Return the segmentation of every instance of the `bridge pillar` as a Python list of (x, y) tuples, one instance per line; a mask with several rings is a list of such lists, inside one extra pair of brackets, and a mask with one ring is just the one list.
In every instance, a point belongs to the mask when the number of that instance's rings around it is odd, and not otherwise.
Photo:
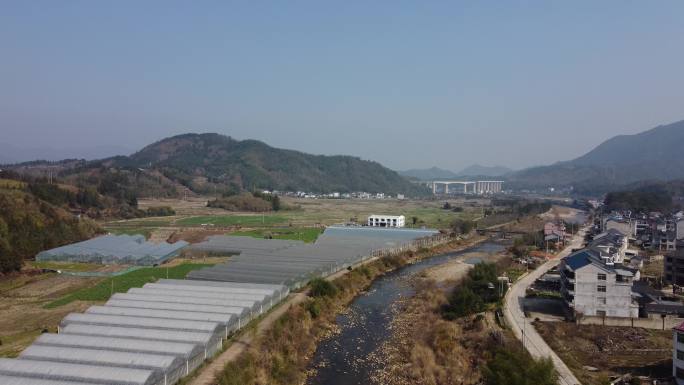
[(434, 182), (433, 181), (432, 186), (433, 195), (436, 195), (436, 182)]
[(444, 186), (445, 186), (444, 193), (446, 195), (448, 195), (449, 183), (445, 183)]

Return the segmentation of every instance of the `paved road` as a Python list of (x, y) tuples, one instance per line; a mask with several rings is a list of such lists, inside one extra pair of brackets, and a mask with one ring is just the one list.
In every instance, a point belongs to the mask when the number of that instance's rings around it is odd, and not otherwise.
[(581, 247), (584, 236), (584, 230), (581, 230), (578, 234), (566, 248), (562, 251), (553, 259), (548, 261), (535, 270), (524, 276), (513, 285), (507, 293), (504, 304), (504, 313), (507, 322), (511, 327), (516, 337), (523, 342), (524, 346), (534, 358), (549, 357), (551, 358), (559, 374), (559, 383), (562, 385), (576, 385), (581, 384), (571, 371), (550, 347), (546, 343), (531, 324), (531, 320), (524, 316), (522, 305), (526, 290), (534, 281), (560, 262), (560, 259), (570, 254), (572, 249)]

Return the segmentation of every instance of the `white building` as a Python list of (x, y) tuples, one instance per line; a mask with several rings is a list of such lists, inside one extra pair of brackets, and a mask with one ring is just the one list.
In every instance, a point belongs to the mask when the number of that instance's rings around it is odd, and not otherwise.
[(372, 215), (368, 217), (368, 226), (377, 227), (387, 227), (400, 228), (405, 226), (405, 217), (402, 215), (398, 216), (384, 215)]
[(567, 305), (577, 313), (586, 316), (638, 318), (638, 305), (632, 299), (632, 286), (634, 281), (639, 279), (640, 273), (613, 261), (613, 255), (605, 255), (597, 250), (583, 249), (563, 259), (560, 266), (561, 282), (561, 292)]
[(673, 329), (673, 363), (672, 374), (675, 379), (677, 385), (684, 385), (684, 323)]

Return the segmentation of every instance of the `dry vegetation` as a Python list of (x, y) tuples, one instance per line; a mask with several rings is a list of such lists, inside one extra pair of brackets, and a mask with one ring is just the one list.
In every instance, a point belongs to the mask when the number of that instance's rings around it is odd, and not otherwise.
[[(604, 385), (607, 377), (629, 373), (657, 378), (665, 378), (671, 376), (672, 360), (672, 332), (668, 330), (664, 331), (625, 327), (615, 327), (592, 325), (576, 325), (571, 323), (557, 322), (536, 322), (535, 327), (546, 341), (571, 369), (582, 383), (588, 385)], [(588, 367), (596, 368), (598, 371), (589, 371)]]
[(443, 318), (440, 310), (448, 301), (448, 294), (461, 280), (472, 266), (461, 261), (476, 257), (486, 262), (504, 263), (502, 254), (468, 253), (459, 258), (432, 268), (412, 280), (417, 295), (405, 299), (402, 306), (395, 315), (392, 326), (393, 335), (380, 349), (384, 366), (373, 375), (374, 383), (391, 385), (420, 384), (438, 385), (443, 384), (478, 384), (482, 382), (481, 368), (491, 357), (491, 353), (498, 347), (517, 343), (496, 323), (492, 311), (460, 318), (454, 321), (448, 321)]
[(65, 315), (71, 312), (81, 312), (90, 304), (83, 302), (74, 303), (55, 309), (44, 309), (43, 305), (59, 298), (66, 294), (79, 289), (95, 285), (101, 279), (72, 277), (54, 274), (29, 275), (25, 274), (5, 278), (0, 284), (0, 342), (0, 357), (15, 357), (39, 335), (45, 330), (56, 333), (56, 327)]

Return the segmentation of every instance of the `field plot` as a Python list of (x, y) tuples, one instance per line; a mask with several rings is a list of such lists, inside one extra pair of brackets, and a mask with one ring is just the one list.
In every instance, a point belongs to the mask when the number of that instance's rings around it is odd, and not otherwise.
[[(448, 199), (451, 207), (461, 207), (463, 211), (443, 210), (444, 200), (402, 200), (380, 199), (372, 200), (350, 199), (303, 199), (286, 197), (281, 200), (286, 210), (263, 214), (240, 212), (231, 212), (221, 209), (206, 207), (207, 198), (192, 198), (188, 200), (173, 200), (169, 199), (157, 200), (140, 200), (139, 207), (171, 206), (177, 213), (173, 216), (135, 219), (109, 222), (104, 224), (105, 230), (117, 234), (143, 234), (149, 239), (157, 241), (172, 239), (186, 239), (194, 242), (203, 240), (202, 230), (208, 235), (225, 234), (245, 235), (260, 238), (269, 237), (313, 242), (316, 238), (320, 227), (349, 222), (364, 223), (370, 214), (388, 214), (405, 215), (408, 227), (448, 228), (455, 219), (473, 220), (482, 216), (482, 210), (480, 206), (489, 202), (485, 199)], [(193, 230), (192, 240), (180, 234)]]
[(233, 226), (241, 226), (245, 227), (250, 226), (268, 226), (277, 224), (281, 224), (287, 221), (287, 217), (279, 214), (266, 215), (246, 215), (224, 215), (202, 216), (194, 216), (180, 219), (174, 222), (175, 225), (183, 227), (186, 226), (197, 226), (208, 225), (224, 227)]
[(601, 326), (593, 325), (579, 325), (563, 322), (535, 322), (535, 326), (544, 339), (563, 360), (583, 384), (590, 385), (603, 385), (610, 376), (629, 373), (657, 378), (670, 377), (672, 368), (672, 331), (653, 330), (638, 328)]
[(244, 236), (248, 236), (256, 238), (267, 238), (289, 240), (300, 240), (307, 243), (314, 242), (322, 232), (323, 228), (312, 228), (290, 227), (281, 228), (279, 227), (273, 227), (275, 228), (248, 230), (231, 232), (229, 235)]
[(66, 295), (71, 292), (93, 286), (102, 279), (76, 277), (53, 274), (41, 274), (32, 276), (26, 275), (3, 279), (0, 283), (0, 334), (0, 357), (14, 357), (34, 340), (45, 329), (53, 331), (64, 316), (70, 312), (81, 311), (88, 307), (87, 303), (72, 303), (55, 310), (42, 308), (44, 304)]
[(182, 279), (191, 271), (202, 268), (212, 266), (213, 264), (187, 263), (169, 267), (164, 266), (143, 268), (118, 276), (105, 279), (93, 287), (89, 287), (78, 290), (52, 302), (46, 303), (45, 308), (50, 309), (65, 305), (75, 301), (91, 301), (95, 302), (106, 301), (113, 293), (124, 292), (133, 287), (141, 287), (147, 283), (154, 282), (161, 278)]

